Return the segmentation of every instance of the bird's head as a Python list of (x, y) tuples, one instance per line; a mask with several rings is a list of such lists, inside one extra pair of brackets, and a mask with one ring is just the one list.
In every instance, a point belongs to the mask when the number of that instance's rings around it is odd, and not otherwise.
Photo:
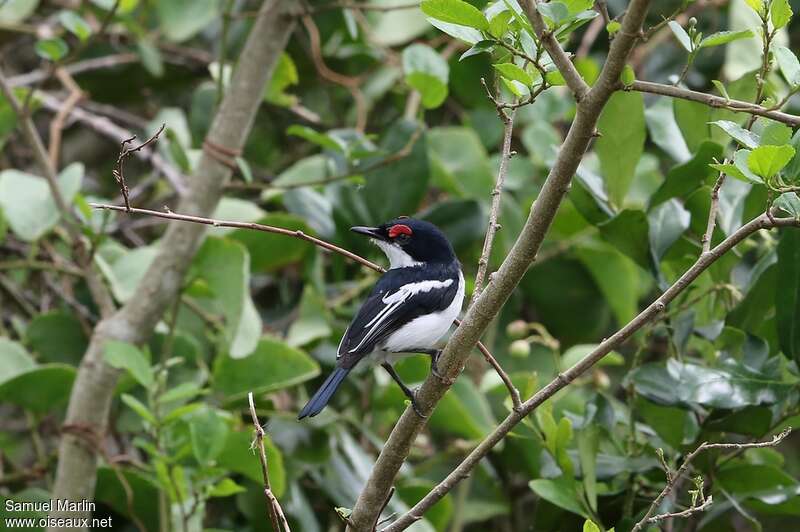
[(444, 234), (434, 225), (428, 222), (406, 217), (399, 217), (376, 227), (352, 226), (351, 231), (368, 236), (378, 245), (387, 256), (390, 262), (390, 268), (396, 268), (436, 262), (447, 263), (456, 260), (455, 254), (450, 243)]

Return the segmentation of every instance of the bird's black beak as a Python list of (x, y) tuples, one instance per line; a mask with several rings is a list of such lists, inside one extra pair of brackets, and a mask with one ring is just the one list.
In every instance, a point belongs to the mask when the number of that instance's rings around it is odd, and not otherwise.
[(356, 233), (365, 235), (371, 238), (379, 240), (387, 240), (380, 232), (379, 228), (362, 226), (354, 226), (356, 227), (351, 227), (351, 231)]

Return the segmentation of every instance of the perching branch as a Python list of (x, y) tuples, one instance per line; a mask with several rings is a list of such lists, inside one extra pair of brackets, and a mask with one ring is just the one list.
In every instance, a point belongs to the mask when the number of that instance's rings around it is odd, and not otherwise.
[(631, 90), (683, 99), (701, 103), (713, 108), (722, 108), (737, 112), (748, 113), (755, 116), (761, 116), (795, 127), (800, 126), (800, 117), (776, 110), (766, 108), (756, 104), (739, 100), (735, 100), (669, 85), (638, 80), (627, 86), (619, 86), (623, 90)]
[[(758, 230), (776, 227), (800, 227), (800, 220), (793, 218), (770, 218), (764, 213), (740, 228), (707, 253), (703, 253), (693, 265), (671, 286), (658, 298), (623, 327), (611, 336), (603, 341), (591, 352), (567, 370), (558, 374), (556, 378), (524, 402), (520, 411), (513, 411), (443, 480), (405, 514), (381, 532), (397, 532), (406, 528), (422, 517), (426, 511), (443, 497), (478, 464), (481, 459), (523, 419), (539, 406), (588, 370), (610, 352), (618, 347), (640, 329), (657, 318), (676, 297), (692, 284), (696, 278), (727, 252)], [(706, 448), (737, 448), (735, 444), (709, 444)]]
[(792, 429), (788, 428), (768, 441), (749, 443), (717, 443), (711, 444), (704, 442), (685, 458), (680, 468), (672, 475), (667, 467), (667, 482), (664, 488), (652, 503), (645, 515), (633, 528), (631, 532), (639, 532), (646, 524), (650, 524), (674, 517), (687, 517), (695, 513), (706, 510), (711, 504), (712, 500), (710, 496), (699, 505), (695, 505), (682, 512), (653, 515), (663, 501), (673, 490), (687, 470), (693, 459), (703, 451), (715, 449), (724, 450), (739, 450), (752, 448), (775, 447), (790, 434)]
[(291, 532), (289, 525), (281, 506), (277, 498), (272, 491), (270, 482), (267, 458), (263, 439), (265, 434), (264, 430), (258, 419), (252, 392), (248, 392), (249, 409), (255, 429), (255, 439), (251, 447), (258, 451), (264, 482), (263, 486), (266, 505), (268, 509), (268, 513), (272, 527), (275, 532)]
[[(578, 101), (575, 118), (545, 182), (522, 230), (511, 250), (478, 299), (468, 310), (461, 325), (450, 338), (438, 361), (439, 370), (447, 378), (454, 379), (459, 375), (472, 348), (500, 310), (536, 257), (539, 249), (569, 188), (573, 176), (593, 137), (599, 115), (616, 87), (627, 57), (637, 38), (649, 4), (648, 0), (632, 0), (620, 30), (612, 43), (607, 60), (594, 86)], [(407, 408), (394, 427), (377, 460), (370, 476), (354, 507), (348, 529), (363, 532), (368, 531), (382, 505), (424, 422), (412, 409)], [(450, 387), (438, 379), (428, 377), (417, 392), (417, 404), (424, 414), (429, 414)], [(473, 463), (455, 474), (453, 485), (471, 470)], [(511, 424), (498, 438), (490, 442), (481, 457), (510, 430)], [(566, 80), (575, 66), (559, 65)], [(518, 421), (522, 415), (515, 410), (510, 416)]]
[(129, 137), (121, 142), (121, 148), (112, 173), (120, 189), (127, 211), (131, 211), (129, 196), (129, 190), (125, 179), (123, 167), (125, 159), (132, 154), (140, 151), (157, 140), (164, 129), (166, 124), (162, 124), (160, 128), (149, 138), (145, 141), (137, 146), (133, 147), (126, 147), (136, 139), (136, 135)]
[[(171, 224), (162, 239), (156, 256), (137, 288), (137, 295), (111, 316), (102, 320), (95, 329), (73, 385), (59, 449), (59, 460), (52, 497), (59, 500), (94, 500), (98, 449), (84, 435), (92, 435), (101, 443), (106, 432), (109, 413), (119, 372), (105, 363), (104, 350), (107, 342), (113, 340), (139, 344), (147, 340), (166, 309), (173, 303), (183, 285), (183, 279), (205, 234), (203, 226), (194, 224)], [(217, 145), (240, 150), (249, 134), (257, 109), (262, 103), (264, 89), (292, 32), (295, 18), (290, 13), (297, 3), (287, 0), (271, 0), (264, 3), (241, 52), (226, 95), (213, 120), (206, 139)], [(179, 205), (181, 210), (202, 216), (213, 212), (231, 174), (231, 170), (204, 151), (193, 176), (190, 189)], [(54, 509), (49, 517), (88, 517), (87, 512), (58, 512)]]

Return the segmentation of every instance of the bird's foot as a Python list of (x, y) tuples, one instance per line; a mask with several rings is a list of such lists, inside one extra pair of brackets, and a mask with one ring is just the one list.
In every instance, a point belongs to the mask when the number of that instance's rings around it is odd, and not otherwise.
[(409, 400), (414, 411), (422, 420), (427, 419), (428, 416), (422, 413), (422, 412), (417, 401), (416, 396), (418, 388), (409, 396)]
[(443, 384), (449, 387), (453, 385), (455, 381), (455, 379), (446, 376), (438, 370), (438, 360), (441, 354), (442, 350), (435, 350), (435, 352), (431, 353), (431, 373)]

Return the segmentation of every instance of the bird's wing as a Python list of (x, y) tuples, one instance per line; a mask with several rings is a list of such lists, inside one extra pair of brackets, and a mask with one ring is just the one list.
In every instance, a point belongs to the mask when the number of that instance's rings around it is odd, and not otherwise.
[(379, 285), (365, 302), (343, 336), (338, 349), (337, 357), (343, 367), (352, 367), (365, 355), (373, 351), (377, 345), (395, 330), (419, 316), (444, 309), (452, 300), (458, 288), (458, 279), (411, 281), (392, 290), (381, 290)]

